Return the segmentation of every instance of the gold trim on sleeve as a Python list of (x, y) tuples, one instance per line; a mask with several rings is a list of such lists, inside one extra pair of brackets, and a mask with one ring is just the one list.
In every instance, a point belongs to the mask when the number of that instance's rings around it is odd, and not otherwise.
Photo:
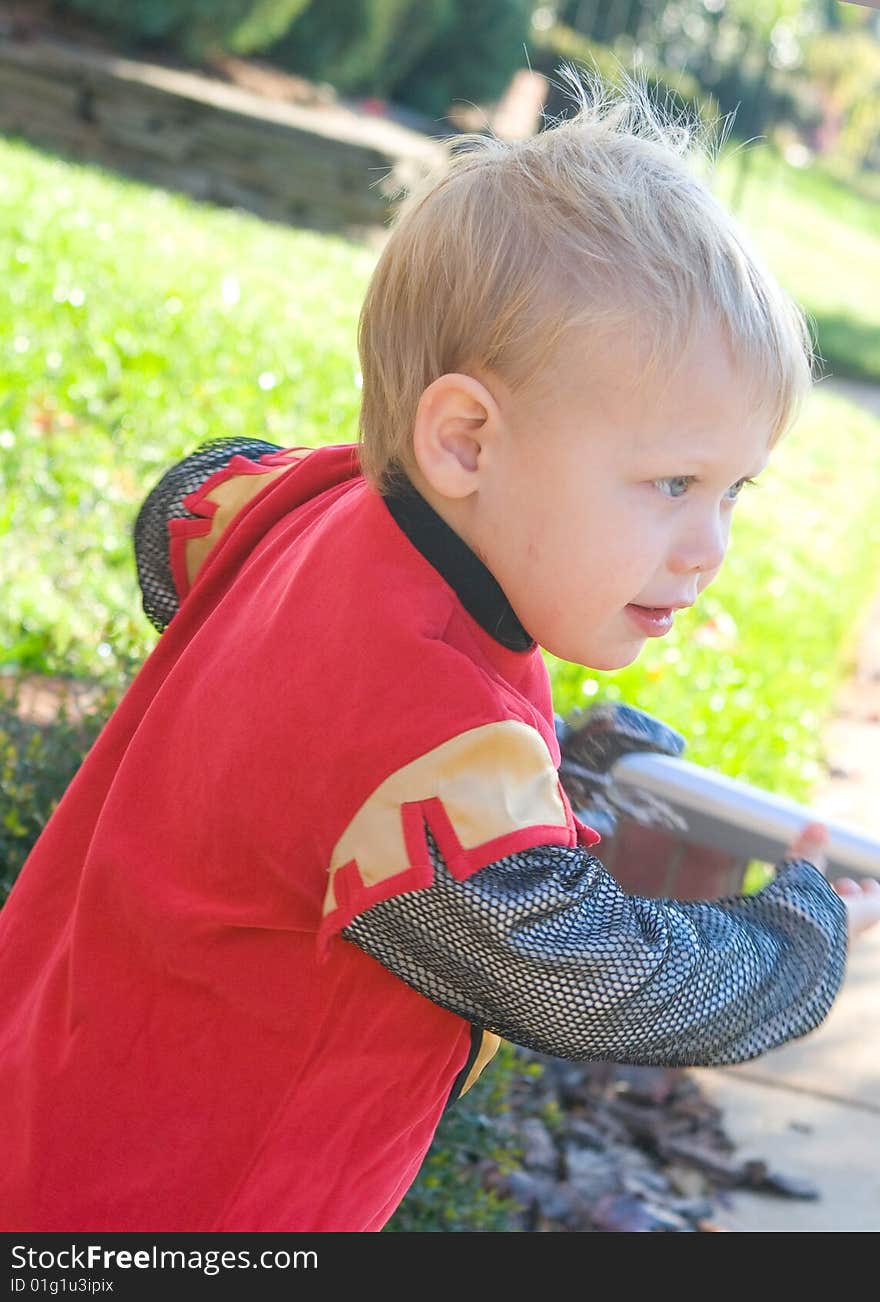
[(474, 728), (457, 735), (393, 773), (364, 802), (334, 848), (330, 864), (330, 878), (324, 908), (325, 916), (337, 907), (333, 883), (334, 872), (354, 859), (364, 886), (373, 886), (410, 868), (410, 861), (405, 842), (401, 811), (402, 804), (438, 798), (464, 851), (533, 826), (567, 826), (566, 814), (559, 791), (558, 774), (544, 740), (537, 730), (517, 720), (502, 720)]
[(211, 517), (209, 532), (187, 539), (184, 548), (187, 578), (191, 586), (207, 557), (229, 524), (250, 501), (266, 488), (267, 484), (290, 469), (292, 462), (276, 466), (267, 466), (264, 470), (232, 476), (212, 488), (204, 500), (216, 504), (218, 508)]

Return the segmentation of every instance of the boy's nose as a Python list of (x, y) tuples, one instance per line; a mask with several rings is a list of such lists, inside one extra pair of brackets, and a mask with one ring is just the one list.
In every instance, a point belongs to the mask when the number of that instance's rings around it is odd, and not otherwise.
[(729, 538), (729, 523), (717, 516), (712, 519), (703, 522), (701, 527), (695, 527), (685, 530), (674, 546), (669, 561), (669, 567), (672, 572), (682, 574), (716, 572), (721, 566), (725, 557)]

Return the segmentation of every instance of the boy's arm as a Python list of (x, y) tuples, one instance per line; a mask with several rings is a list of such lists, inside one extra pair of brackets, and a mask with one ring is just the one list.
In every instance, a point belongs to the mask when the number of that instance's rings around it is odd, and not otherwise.
[(187, 497), (201, 488), (212, 475), (225, 468), (236, 454), (256, 460), (264, 454), (281, 450), (278, 445), (261, 440), (242, 437), (215, 439), (203, 444), (193, 453), (171, 467), (151, 491), (141, 506), (134, 527), (134, 551), (144, 611), (151, 623), (162, 633), (178, 610), (179, 598), (172, 570), (168, 525), (171, 520), (194, 519), (183, 503)]
[(666, 1066), (711, 1066), (742, 1062), (812, 1030), (826, 1017), (844, 976), (847, 944), (846, 907), (819, 871), (806, 861), (784, 861), (775, 881), (753, 896), (731, 897), (711, 902), (683, 902), (627, 896), (596, 858), (581, 848), (549, 845), (510, 855), (459, 881), (448, 870), (429, 829), (425, 828), (435, 880), (429, 887), (399, 894), (360, 913), (341, 933), (432, 1001), (509, 1040), (561, 1058)]

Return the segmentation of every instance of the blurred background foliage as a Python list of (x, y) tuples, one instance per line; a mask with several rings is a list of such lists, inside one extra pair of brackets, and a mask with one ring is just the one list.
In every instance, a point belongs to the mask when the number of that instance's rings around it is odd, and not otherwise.
[(425, 128), (442, 134), (453, 104), (478, 104), (490, 112), (518, 68), (531, 67), (552, 77), (562, 57), (595, 63), (610, 76), (617, 61), (643, 69), (651, 82), (687, 101), (716, 104), (722, 115), (736, 111), (733, 132), (739, 140), (787, 127), (816, 152), (835, 156), (844, 172), (880, 171), (880, 15), (875, 8), (829, 0), (545, 0), (347, 0), (141, 0), (135, 5), (119, 5), (113, 0), (52, 0), (51, 9), (88, 19), (127, 50), (171, 49), (191, 59), (207, 61), (226, 53), (255, 55), (290, 72), (331, 84), (340, 95), (382, 100), (424, 116)]
[[(428, 6), (417, 0), (378, 0), (361, 6), (354, 0), (325, 0), (320, 4), (313, 3), (284, 39), (270, 49), (269, 56), (291, 70), (306, 76), (322, 76), (344, 94), (377, 96), (404, 104), (431, 116), (441, 118), (454, 100), (497, 100), (515, 70), (525, 64), (524, 48), (530, 37), (534, 0), (439, 0)], [(321, 51), (334, 43), (330, 57), (322, 64)]]
[(132, 3), (121, 3), (117, 0), (53, 0), (52, 9), (57, 12), (69, 11), (92, 21), (96, 27), (114, 34), (131, 48), (145, 48), (151, 45), (167, 45), (198, 61), (217, 49), (239, 54), (248, 54), (262, 49), (284, 34), (297, 17), (313, 0), (136, 0)]

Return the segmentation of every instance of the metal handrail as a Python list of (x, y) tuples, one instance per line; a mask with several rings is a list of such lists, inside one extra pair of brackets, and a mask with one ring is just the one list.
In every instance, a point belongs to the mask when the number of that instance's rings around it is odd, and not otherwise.
[(556, 730), (561, 752), (560, 778), (577, 816), (605, 837), (612, 837), (620, 820), (627, 819), (672, 836), (683, 845), (708, 847), (723, 852), (744, 865), (752, 859), (777, 864), (783, 859), (790, 844), (808, 823), (819, 821), (826, 826), (829, 838), (825, 852), (827, 876), (880, 876), (880, 838), (836, 819), (828, 818), (791, 799), (691, 763), (680, 757), (686, 743), (681, 734), (644, 712), (621, 704), (601, 703), (567, 721), (556, 715)]

